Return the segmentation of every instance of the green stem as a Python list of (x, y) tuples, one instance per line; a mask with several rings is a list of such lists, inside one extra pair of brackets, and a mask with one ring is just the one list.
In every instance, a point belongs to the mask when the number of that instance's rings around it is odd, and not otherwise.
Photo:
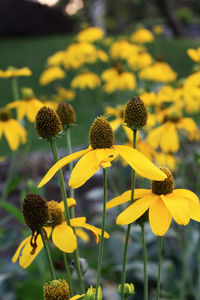
[(70, 290), (70, 295), (73, 295), (74, 293), (72, 281), (71, 276), (70, 267), (69, 269), (69, 264), (68, 262), (66, 253), (63, 252), (63, 258), (66, 271), (67, 276), (67, 280)]
[[(70, 227), (70, 215), (69, 208), (67, 202), (67, 195), (65, 187), (64, 179), (62, 171), (62, 169), (58, 171), (58, 175), (59, 183), (61, 191), (62, 200), (64, 204), (65, 210), (65, 215), (67, 223)], [(82, 293), (86, 292), (85, 291), (83, 278), (82, 274), (79, 260), (79, 256), (78, 247), (77, 248), (73, 254), (74, 259), (77, 273), (79, 281), (81, 288)], [(57, 162), (59, 159), (57, 147), (55, 139), (51, 138), (50, 141), (54, 157), (55, 162)]]
[(162, 254), (162, 237), (158, 237), (159, 244), (158, 259), (158, 271), (157, 284), (156, 299), (157, 300), (159, 300), (160, 294), (160, 286), (161, 270)]
[[(68, 155), (72, 154), (71, 136), (70, 135), (70, 127), (67, 127), (66, 131), (67, 145), (68, 151)], [(71, 186), (70, 188), (70, 197), (73, 198), (74, 198), (74, 190)], [(71, 207), (70, 211), (71, 213), (72, 218), (74, 218), (75, 214), (74, 207)], [(71, 162), (69, 163), (70, 175), (73, 169), (73, 162)]]
[(148, 284), (147, 267), (147, 255), (146, 240), (145, 229), (145, 225), (143, 224), (141, 225), (142, 235), (143, 252), (144, 274), (144, 300), (148, 300)]
[(41, 229), (40, 232), (44, 247), (47, 258), (49, 265), (51, 274), (52, 280), (55, 280), (56, 279), (53, 265), (51, 257), (49, 248), (44, 235), (43, 229)]
[(107, 192), (107, 176), (106, 169), (103, 168), (103, 179), (104, 195), (103, 206), (102, 223), (101, 229), (102, 229), (100, 240), (99, 249), (98, 261), (97, 272), (96, 289), (95, 296), (95, 300), (97, 300), (99, 284), (100, 284), (101, 271), (102, 265), (103, 252), (104, 238), (105, 226), (106, 214), (106, 210)]
[[(124, 300), (124, 289), (126, 274), (126, 270), (127, 254), (128, 244), (130, 233), (131, 225), (130, 223), (127, 227), (127, 229), (125, 241), (124, 247), (123, 262), (122, 270), (121, 283), (121, 300)], [(132, 175), (132, 179), (131, 196), (131, 203), (133, 203), (134, 199), (135, 181), (135, 170), (132, 169), (131, 173)], [(135, 129), (133, 132), (133, 147), (135, 150), (136, 146), (136, 138), (137, 132)]]
[(16, 77), (12, 77), (11, 80), (12, 87), (13, 97), (15, 101), (19, 100), (20, 99), (19, 90), (18, 81)]

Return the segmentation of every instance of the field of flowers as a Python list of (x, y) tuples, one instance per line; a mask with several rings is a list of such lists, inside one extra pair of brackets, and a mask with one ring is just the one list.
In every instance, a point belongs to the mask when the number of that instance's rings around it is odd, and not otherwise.
[(199, 128), (200, 116), (200, 50), (198, 41), (172, 40), (165, 39), (162, 26), (157, 25), (150, 30), (143, 28), (134, 31), (130, 36), (116, 37), (106, 37), (100, 28), (86, 28), (73, 37), (58, 37), (21, 41), (10, 40), (2, 43), (3, 54), (2, 59), (4, 65), (0, 71), (1, 102), (0, 115), (0, 216), (0, 236), (1, 252), (0, 295), (3, 300), (47, 299), (123, 300), (127, 299), (146, 300), (163, 299), (200, 300), (200, 236), (199, 232), (200, 212), (199, 194), (200, 168)]

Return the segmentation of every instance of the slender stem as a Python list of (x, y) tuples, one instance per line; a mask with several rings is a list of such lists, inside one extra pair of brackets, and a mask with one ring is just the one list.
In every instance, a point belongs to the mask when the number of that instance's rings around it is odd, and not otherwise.
[(162, 237), (158, 237), (159, 246), (158, 257), (158, 269), (157, 284), (156, 299), (157, 300), (159, 300), (160, 294), (160, 284), (161, 270), (162, 254)]
[[(126, 275), (126, 268), (127, 254), (128, 244), (130, 233), (131, 225), (130, 223), (127, 227), (127, 229), (125, 241), (124, 247), (123, 262), (122, 270), (121, 283), (121, 300), (124, 300), (124, 287)], [(133, 169), (131, 170), (132, 178), (131, 195), (131, 203), (133, 203), (134, 199), (135, 181), (135, 170)], [(135, 129), (133, 132), (133, 147), (135, 150), (136, 146), (136, 138), (137, 132)]]
[(141, 226), (142, 236), (143, 251), (143, 255), (144, 271), (144, 300), (148, 300), (148, 284), (147, 267), (147, 256), (146, 239), (145, 230), (145, 226), (144, 222)]
[(55, 280), (56, 279), (53, 265), (50, 253), (49, 247), (45, 239), (44, 233), (42, 229), (41, 228), (40, 232), (44, 247), (47, 258), (49, 265), (51, 274), (52, 280)]
[(20, 99), (19, 91), (18, 80), (16, 77), (12, 77), (11, 79), (12, 89), (14, 100), (16, 101)]
[(71, 277), (71, 274), (68, 261), (66, 253), (63, 252), (63, 258), (66, 271), (67, 276), (67, 280), (70, 290), (70, 295), (73, 295), (74, 294), (73, 285)]
[[(67, 127), (66, 131), (67, 145), (68, 151), (68, 155), (72, 154), (71, 136), (70, 135), (70, 127)], [(70, 211), (71, 213), (71, 217), (74, 218), (75, 214), (74, 207), (71, 207)], [(70, 197), (73, 198), (74, 198), (74, 190), (71, 186), (70, 188)], [(70, 174), (71, 174), (73, 167), (73, 162), (70, 162), (69, 164)]]
[(101, 229), (102, 229), (100, 240), (99, 249), (98, 261), (97, 272), (96, 289), (95, 296), (95, 300), (97, 300), (98, 292), (100, 282), (102, 263), (103, 254), (104, 236), (105, 229), (106, 211), (107, 191), (107, 176), (106, 169), (103, 168), (103, 181), (104, 193), (103, 206), (102, 223)]
[[(67, 223), (70, 227), (70, 215), (69, 208), (67, 202), (67, 195), (65, 187), (64, 179), (63, 175), (62, 170), (59, 170), (58, 172), (58, 176), (61, 192), (62, 199), (64, 203), (65, 211), (65, 215)], [(79, 281), (81, 288), (82, 293), (86, 292), (85, 291), (83, 278), (82, 274), (79, 260), (79, 256), (78, 247), (77, 248), (73, 254), (74, 259), (77, 273)], [(57, 147), (56, 142), (54, 139), (50, 139), (50, 141), (54, 157), (55, 162), (57, 162), (59, 159)]]

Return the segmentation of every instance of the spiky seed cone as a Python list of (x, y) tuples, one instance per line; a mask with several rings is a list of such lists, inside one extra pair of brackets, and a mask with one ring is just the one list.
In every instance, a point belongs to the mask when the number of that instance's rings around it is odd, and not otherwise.
[(143, 102), (140, 98), (135, 96), (130, 100), (127, 103), (125, 108), (124, 119), (124, 120), (128, 127), (129, 127), (133, 130), (137, 130), (141, 128), (146, 125), (147, 121), (148, 114), (145, 106)]
[(56, 136), (62, 129), (62, 125), (61, 121), (59, 117), (55, 111), (48, 107), (44, 106), (38, 112), (36, 116), (35, 125), (36, 130), (40, 137), (45, 138), (50, 138)]
[(33, 231), (31, 232), (39, 232), (42, 227), (46, 224), (49, 217), (48, 212), (48, 207), (46, 202), (43, 198), (36, 194), (28, 193), (30, 194), (27, 194), (22, 205), (22, 211), (26, 225)]
[(0, 112), (0, 121), (4, 121), (2, 122), (7, 121), (11, 118), (11, 114), (9, 110), (5, 109), (1, 109)]
[(47, 203), (48, 207), (48, 211), (49, 215), (48, 224), (52, 226), (60, 225), (64, 220), (64, 214), (61, 209), (58, 202), (53, 200)]
[(69, 287), (66, 281), (65, 280), (57, 279), (59, 280), (54, 280), (46, 283), (43, 288), (44, 298), (46, 300), (70, 300), (70, 294)]
[(169, 169), (167, 168), (160, 168), (160, 170), (164, 172), (167, 176), (167, 178), (163, 181), (157, 181), (153, 180), (151, 184), (151, 188), (153, 193), (157, 195), (164, 195), (172, 193), (174, 189), (174, 181), (173, 176)]
[(91, 127), (90, 126), (89, 137), (89, 142), (93, 149), (111, 148), (114, 144), (114, 136), (113, 131), (109, 123), (104, 117), (100, 116), (95, 119)]
[(60, 102), (58, 106), (56, 111), (63, 125), (68, 125), (68, 126), (76, 121), (76, 117), (75, 112), (73, 108), (70, 104), (64, 102)]

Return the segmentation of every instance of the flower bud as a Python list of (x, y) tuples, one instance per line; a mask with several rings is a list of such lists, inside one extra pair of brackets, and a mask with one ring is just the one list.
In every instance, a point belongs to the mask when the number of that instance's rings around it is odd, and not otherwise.
[[(96, 288), (93, 288), (91, 284), (90, 288), (88, 288), (88, 290), (84, 299), (87, 300), (95, 300), (95, 298)], [(100, 285), (98, 289), (97, 300), (102, 300), (102, 293)]]
[[(131, 282), (130, 284), (126, 283), (125, 282), (124, 289), (124, 297), (126, 298), (133, 295), (135, 292), (135, 288), (133, 284)], [(118, 292), (120, 296), (121, 294), (121, 285), (118, 286)]]

